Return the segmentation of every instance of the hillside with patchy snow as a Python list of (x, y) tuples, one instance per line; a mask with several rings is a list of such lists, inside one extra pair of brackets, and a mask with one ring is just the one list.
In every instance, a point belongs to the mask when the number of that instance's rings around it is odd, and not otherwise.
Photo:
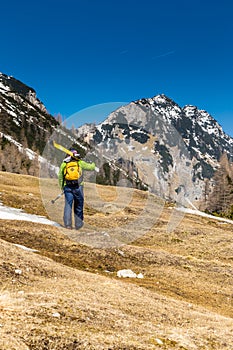
[(22, 173), (34, 175), (38, 175), (38, 158), (42, 153), (47, 141), (53, 130), (58, 124), (56, 120), (47, 112), (45, 106), (36, 96), (35, 90), (12, 77), (0, 73), (0, 144), (1, 150), (0, 169), (6, 171)]

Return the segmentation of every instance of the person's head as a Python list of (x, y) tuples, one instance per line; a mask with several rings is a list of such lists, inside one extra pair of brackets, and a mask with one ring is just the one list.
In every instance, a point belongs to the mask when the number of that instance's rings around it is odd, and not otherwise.
[(72, 152), (75, 159), (80, 159), (80, 155), (76, 149), (72, 148), (68, 149)]

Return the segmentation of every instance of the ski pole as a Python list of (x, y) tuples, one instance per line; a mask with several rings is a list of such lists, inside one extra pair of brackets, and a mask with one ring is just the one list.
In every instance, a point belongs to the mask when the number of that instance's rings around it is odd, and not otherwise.
[(64, 193), (64, 191), (63, 191), (53, 200), (51, 200), (51, 203), (54, 204), (56, 200), (58, 200)]

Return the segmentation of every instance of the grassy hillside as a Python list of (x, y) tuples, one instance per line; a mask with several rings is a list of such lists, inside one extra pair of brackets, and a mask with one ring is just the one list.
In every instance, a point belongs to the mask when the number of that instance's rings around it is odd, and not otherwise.
[[(86, 200), (85, 215), (86, 226), (80, 231), (70, 231), (52, 226), (20, 221), (1, 220), (0, 233), (0, 271), (1, 283), (0, 306), (0, 350), (15, 349), (19, 350), (30, 349), (173, 349), (186, 350), (195, 349), (208, 350), (232, 349), (233, 313), (232, 288), (233, 284), (232, 225), (205, 218), (187, 215), (172, 232), (168, 232), (167, 225), (172, 209), (165, 205), (162, 212), (157, 199), (151, 199), (150, 204), (139, 218), (146, 203), (145, 193), (137, 190), (125, 190), (121, 197), (115, 188), (98, 186), (99, 203), (92, 184), (87, 183), (85, 189)], [(0, 175), (0, 199), (3, 204), (23, 209), (27, 212), (47, 216), (61, 222), (63, 199), (56, 202), (56, 206), (42, 205), (38, 178), (6, 173)], [(116, 272), (121, 269), (129, 269), (144, 275), (144, 279), (119, 279)], [(109, 239), (105, 232), (115, 237), (130, 237), (127, 244), (112, 247), (103, 243)], [(134, 235), (140, 225), (144, 228), (152, 214), (158, 217), (153, 226), (141, 235)], [(13, 245), (20, 244), (37, 250), (37, 253), (27, 252)], [(127, 191), (134, 191), (127, 203)], [(55, 195), (51, 189), (51, 199)]]

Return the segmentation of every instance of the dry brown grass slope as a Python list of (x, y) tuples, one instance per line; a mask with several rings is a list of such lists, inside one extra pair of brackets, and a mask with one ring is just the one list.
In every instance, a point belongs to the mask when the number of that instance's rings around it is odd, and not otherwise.
[[(110, 205), (100, 212), (94, 207), (87, 205), (85, 209), (86, 228), (79, 232), (62, 230), (52, 226), (22, 221), (1, 220), (0, 237), (0, 269), (1, 283), (0, 306), (0, 350), (15, 349), (156, 349), (211, 350), (233, 349), (233, 295), (232, 290), (233, 282), (232, 225), (221, 223), (215, 220), (187, 215), (173, 232), (167, 233), (167, 224), (171, 210), (165, 206), (154, 226), (131, 243), (118, 247), (102, 247), (85, 244), (85, 236), (96, 240), (100, 232), (104, 231), (118, 233), (126, 222), (133, 225), (145, 204), (145, 193), (136, 191), (127, 205), (116, 212)], [(1, 201), (6, 205), (14, 206), (35, 214), (47, 215), (41, 200), (38, 178), (5, 173), (0, 173), (0, 183)], [(145, 279), (117, 279), (116, 271), (128, 267), (137, 273), (142, 272)], [(114, 188), (99, 187), (99, 192), (106, 203), (115, 198)], [(21, 244), (39, 251), (38, 253), (26, 252), (11, 243)], [(86, 197), (93, 195), (93, 185), (86, 183)], [(59, 212), (62, 201), (55, 206)], [(145, 218), (152, 213), (145, 211)]]

